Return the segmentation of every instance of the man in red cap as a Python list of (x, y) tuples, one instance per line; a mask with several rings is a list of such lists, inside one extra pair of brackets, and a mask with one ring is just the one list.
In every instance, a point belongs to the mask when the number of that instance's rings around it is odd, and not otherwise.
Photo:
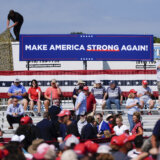
[(60, 119), (61, 117), (62, 124), (63, 122), (66, 126), (66, 131), (65, 135), (72, 134), (76, 136), (79, 136), (77, 126), (74, 122), (72, 122), (70, 118), (71, 118), (71, 112), (68, 110), (63, 110), (57, 115)]
[(112, 156), (113, 156), (115, 160), (127, 160), (131, 159), (127, 156), (128, 151), (130, 151), (133, 147), (131, 142), (137, 137), (135, 135), (129, 136), (129, 135), (125, 133), (119, 136), (114, 136), (111, 140), (110, 145), (111, 143), (111, 148), (112, 146), (112, 145), (116, 145), (119, 149), (118, 151), (114, 152), (113, 152)]
[(148, 106), (149, 104), (149, 110), (148, 114), (151, 115), (151, 109), (154, 107), (155, 101), (151, 99), (151, 97), (153, 93), (150, 87), (148, 87), (148, 83), (147, 80), (143, 80), (142, 83), (142, 87), (138, 90), (137, 95), (140, 99), (140, 102), (143, 109), (145, 104), (146, 105)]
[(87, 99), (87, 113), (93, 113), (94, 116), (96, 109), (96, 101), (94, 96), (90, 91), (89, 93), (89, 89), (88, 86), (84, 86), (86, 87), (83, 87), (84, 94), (86, 95)]

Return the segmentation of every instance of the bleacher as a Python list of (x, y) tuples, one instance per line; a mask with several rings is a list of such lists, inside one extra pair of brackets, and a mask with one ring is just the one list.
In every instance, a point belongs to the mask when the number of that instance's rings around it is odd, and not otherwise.
[[(159, 118), (160, 114), (160, 112), (157, 107), (157, 103), (155, 106), (155, 107), (152, 112), (152, 115), (147, 115), (147, 109), (146, 109), (143, 111), (142, 120), (144, 131), (144, 136), (150, 136), (152, 133), (153, 128), (156, 122)], [(16, 129), (18, 126), (18, 124), (14, 124), (14, 129), (12, 130), (8, 130), (9, 125), (6, 119), (6, 113), (5, 113), (7, 106), (7, 95), (4, 99), (4, 96), (1, 100), (0, 105), (0, 126), (1, 128), (4, 132), (4, 137), (7, 138), (11, 137), (14, 133)], [(67, 95), (66, 97), (64, 94), (61, 100), (61, 105), (63, 109), (67, 109), (72, 110), (74, 107), (72, 101), (72, 97)], [(127, 114), (127, 110), (125, 109), (125, 105), (128, 94), (129, 93), (125, 92), (123, 93), (124, 99), (123, 103), (121, 107), (122, 113), (123, 123), (129, 127), (129, 124)], [(41, 120), (42, 120), (42, 116), (40, 117), (38, 117), (33, 111), (34, 115), (32, 117), (34, 124), (35, 124)], [(117, 113), (117, 111), (115, 105), (112, 105), (112, 111), (113, 113)], [(104, 120), (106, 119), (106, 115), (110, 111), (106, 109), (104, 112)], [(156, 92), (154, 92), (154, 97), (153, 97), (157, 102), (158, 93)], [(97, 112), (102, 112), (101, 107), (97, 106)], [(30, 115), (32, 113), (31, 111), (27, 111), (26, 114)], [(42, 113), (44, 110), (43, 101), (42, 104)]]

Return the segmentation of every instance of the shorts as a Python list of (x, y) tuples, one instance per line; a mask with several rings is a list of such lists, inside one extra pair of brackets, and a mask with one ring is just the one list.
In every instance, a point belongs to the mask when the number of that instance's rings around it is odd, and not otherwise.
[(160, 94), (160, 81), (157, 81), (157, 86), (159, 96)]
[(150, 105), (149, 104), (152, 99), (150, 98), (139, 98), (141, 99), (139, 100), (144, 102), (144, 104)]
[(102, 99), (95, 99), (96, 101), (97, 106), (98, 105), (103, 105), (101, 104), (106, 103), (106, 101)]

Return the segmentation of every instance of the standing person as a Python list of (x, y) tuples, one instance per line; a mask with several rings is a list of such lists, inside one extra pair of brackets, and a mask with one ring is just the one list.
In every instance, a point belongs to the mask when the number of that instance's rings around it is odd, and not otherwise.
[(51, 119), (51, 120), (54, 124), (55, 121), (58, 121), (58, 116), (57, 116), (61, 111), (62, 109), (60, 107), (60, 103), (59, 99), (55, 99), (54, 101), (53, 99), (53, 105), (49, 108), (48, 112), (49, 110), (49, 115)]
[(24, 98), (28, 95), (27, 94), (25, 87), (20, 84), (20, 81), (17, 77), (14, 81), (14, 84), (9, 88), (8, 92), (8, 96), (10, 97), (8, 101), (8, 105), (12, 104), (12, 102), (13, 98), (17, 98), (19, 101), (23, 106), (25, 111), (27, 110), (28, 103), (27, 99)]
[(131, 135), (136, 135), (137, 136), (142, 135), (143, 137), (143, 128), (140, 120), (141, 118), (141, 116), (139, 112), (134, 112), (133, 117), (134, 126), (131, 132), (133, 134)]
[[(7, 25), (7, 29), (9, 29), (13, 27), (15, 28), (13, 28), (14, 32), (15, 36), (16, 36), (16, 40), (19, 41), (19, 36), (22, 24), (23, 24), (23, 17), (20, 13), (13, 11), (15, 10), (10, 10), (8, 16)], [(11, 20), (15, 23), (13, 25), (9, 26), (10, 20)]]
[(98, 134), (97, 135), (98, 138), (102, 137), (104, 135), (104, 131), (108, 130), (110, 133), (110, 128), (108, 124), (108, 123), (103, 120), (103, 115), (101, 113), (97, 113), (96, 115), (97, 123), (98, 121), (97, 130)]
[(54, 140), (52, 139), (57, 137), (58, 136), (54, 133), (56, 133), (52, 123), (50, 120), (50, 118), (48, 112), (44, 112), (43, 116), (43, 120), (41, 120), (41, 121), (36, 124), (38, 125), (36, 125), (40, 132), (40, 138), (44, 139), (45, 141), (52, 140)]
[(112, 103), (116, 105), (118, 111), (119, 110), (121, 109), (120, 105), (122, 105), (123, 99), (122, 93), (120, 87), (117, 86), (115, 81), (113, 80), (109, 82), (109, 86), (106, 91), (108, 97), (106, 103), (107, 103), (107, 107), (108, 109), (112, 109), (111, 106)]
[(86, 85), (83, 89), (85, 96), (86, 94), (87, 100), (87, 106), (86, 104), (87, 110), (87, 114), (89, 113), (93, 113), (91, 114), (94, 115), (96, 110), (96, 102), (95, 98), (91, 92), (89, 92), (89, 89)]
[(44, 101), (44, 105), (47, 112), (48, 112), (49, 105), (52, 105), (52, 100), (56, 99), (60, 99), (61, 94), (61, 90), (56, 82), (55, 78), (54, 80), (53, 78), (51, 82), (51, 87), (47, 88), (44, 94), (44, 97), (47, 99)]
[(63, 110), (58, 114), (58, 118), (59, 116), (63, 124), (64, 123), (66, 126), (66, 130), (64, 130), (65, 132), (65, 136), (69, 134), (72, 134), (76, 136), (79, 136), (77, 126), (74, 122), (71, 121), (71, 112), (68, 110)]
[(128, 98), (126, 102), (126, 107), (128, 110), (128, 119), (130, 126), (130, 130), (131, 132), (134, 126), (133, 117), (134, 112), (139, 111), (140, 108), (142, 108), (140, 104), (139, 98), (136, 96), (137, 92), (133, 89), (132, 88), (129, 92)]
[(140, 102), (143, 109), (144, 107), (144, 105), (149, 105), (149, 110), (148, 115), (151, 115), (151, 109), (154, 107), (155, 101), (151, 99), (151, 97), (153, 93), (151, 89), (150, 88), (149, 86), (148, 88), (148, 84), (147, 80), (143, 80), (142, 83), (142, 85), (140, 89), (138, 90), (137, 95), (140, 99)]
[(88, 116), (87, 119), (87, 124), (82, 128), (81, 133), (81, 139), (92, 139), (97, 138), (97, 132), (94, 126), (94, 124), (95, 120), (93, 116)]
[(41, 116), (40, 112), (41, 110), (41, 99), (40, 101), (41, 95), (41, 89), (38, 85), (37, 80), (33, 79), (31, 82), (31, 86), (28, 91), (28, 97), (30, 101), (30, 109), (33, 110), (34, 105), (37, 104), (38, 106), (38, 116)]
[(129, 134), (129, 130), (127, 126), (123, 124), (123, 120), (121, 116), (117, 116), (119, 117), (116, 117), (116, 125), (113, 129), (116, 135), (118, 136), (124, 133), (125, 133)]
[(83, 92), (83, 86), (80, 86), (78, 90), (78, 96), (76, 100), (75, 107), (75, 113), (77, 117), (77, 122), (79, 119), (81, 114), (82, 116), (86, 111), (86, 97), (84, 93)]
[(77, 85), (74, 89), (73, 92), (73, 103), (75, 107), (75, 103), (78, 95), (78, 89), (81, 85), (83, 87), (85, 84), (86, 83), (82, 80), (78, 80)]
[(13, 98), (13, 104), (11, 104), (8, 106), (6, 114), (7, 114), (7, 120), (10, 126), (8, 129), (13, 129), (13, 123), (20, 123), (20, 119), (23, 117), (24, 111), (23, 107), (22, 105), (18, 103), (18, 99), (17, 98)]
[(80, 115), (80, 119), (77, 123), (77, 124), (79, 135), (81, 135), (82, 128), (87, 124), (86, 115), (84, 114), (85, 115)]
[(101, 106), (103, 110), (104, 108), (105, 110), (106, 102), (106, 91), (105, 87), (103, 87), (100, 81), (101, 80), (97, 80), (96, 79), (94, 88), (91, 89), (91, 91), (94, 96), (96, 100), (97, 105)]

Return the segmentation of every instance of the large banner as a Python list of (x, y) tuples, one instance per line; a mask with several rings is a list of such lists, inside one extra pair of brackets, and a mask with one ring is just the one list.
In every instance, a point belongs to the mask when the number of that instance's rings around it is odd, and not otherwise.
[(153, 35), (20, 35), (20, 61), (51, 61), (55, 60), (62, 61), (153, 61)]

